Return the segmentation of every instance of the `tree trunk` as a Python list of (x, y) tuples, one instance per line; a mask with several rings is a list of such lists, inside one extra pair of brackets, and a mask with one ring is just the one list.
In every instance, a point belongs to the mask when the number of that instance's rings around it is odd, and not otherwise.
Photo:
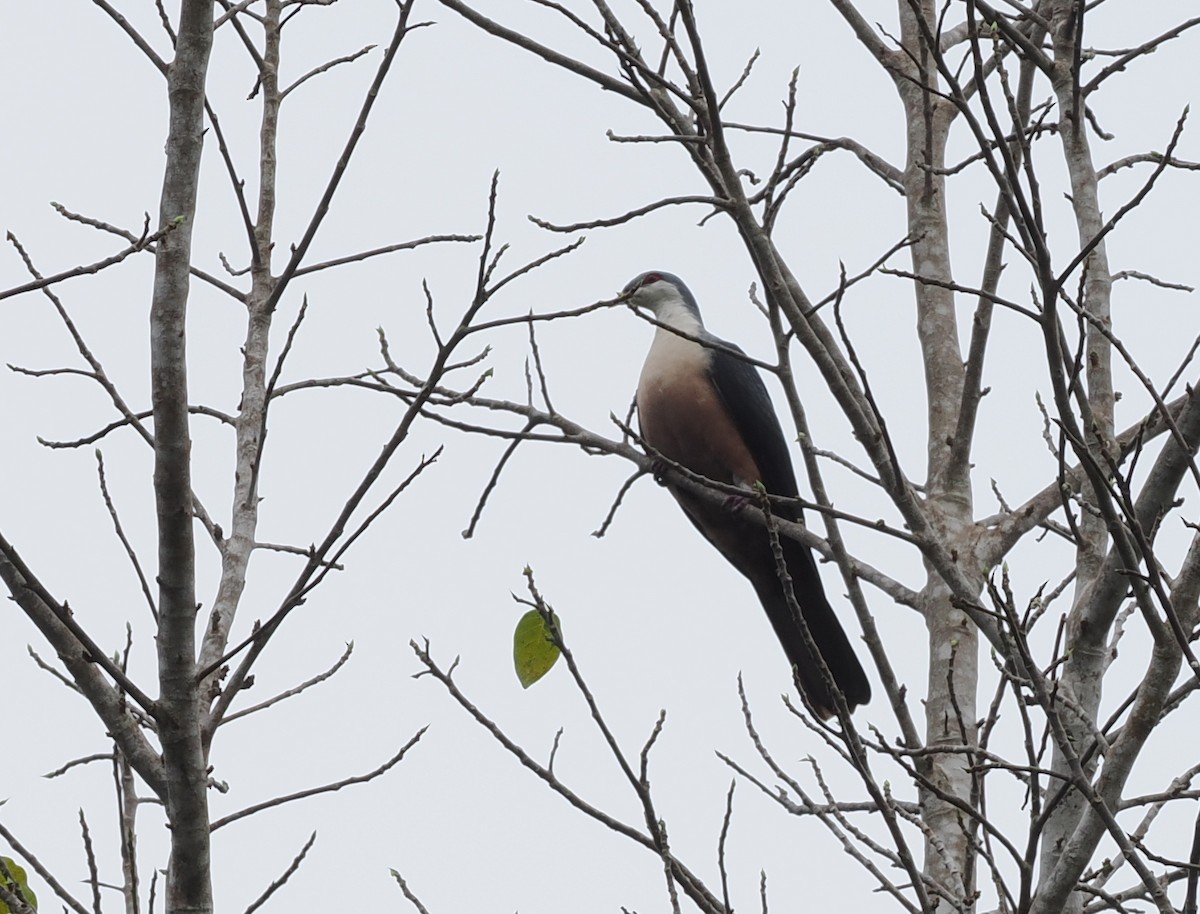
[(160, 691), (156, 714), (166, 776), (166, 809), (172, 838), (165, 909), (170, 914), (209, 914), (212, 910), (207, 774), (201, 737), (201, 709), (196, 680), (196, 603), (186, 345), (185, 334), (192, 235), (203, 145), (205, 81), (212, 41), (213, 11), (211, 0), (183, 0), (175, 58), (168, 75), (170, 119), (159, 223), (177, 225), (158, 245), (151, 315), (151, 360), (155, 455), (154, 484), (157, 502), (159, 611), (158, 648)]

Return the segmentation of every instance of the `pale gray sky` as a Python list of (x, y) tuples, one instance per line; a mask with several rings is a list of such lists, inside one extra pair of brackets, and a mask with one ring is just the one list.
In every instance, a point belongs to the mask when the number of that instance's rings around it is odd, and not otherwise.
[[(669, 496), (646, 478), (633, 489), (607, 538), (592, 538), (629, 467), (563, 447), (522, 445), (471, 541), (459, 536), (504, 444), (419, 426), (387, 476), (395, 483), (440, 444), (446, 452), (288, 623), (262, 659), (250, 700), (260, 700), (324, 669), (353, 641), (353, 661), (322, 688), (220, 732), (212, 761), (230, 793), (211, 797), (215, 817), (272, 796), (372, 769), (426, 723), (425, 740), (386, 778), (230, 825), (214, 837), (217, 906), (240, 911), (280, 874), (314, 828), (320, 835), (309, 860), (273, 903), (285, 909), (327, 898), (346, 911), (406, 909), (387, 868), (399, 868), (431, 911), (667, 911), (660, 864), (648, 853), (573, 811), (476, 727), (420, 669), (407, 642), (423, 636), (479, 706), (542, 761), (563, 726), (555, 770), (583, 797), (636, 825), (641, 812), (561, 667), (526, 692), (511, 672), (511, 639), (525, 564), (532, 565), (615, 732), (635, 756), (662, 707), (669, 713), (650, 774), (675, 852), (717, 889), (716, 842), (731, 772), (713, 753), (728, 753), (770, 781), (743, 731), (735, 681), (741, 670), (761, 731), (781, 764), (815, 790), (803, 758), (815, 756), (841, 799), (863, 796), (855, 777), (779, 706), (789, 673), (750, 588), (688, 525)], [(511, 267), (565, 243), (525, 220), (528, 213), (562, 223), (618, 214), (664, 195), (707, 192), (679, 148), (610, 143), (604, 135), (660, 132), (646, 112), (485, 35), (431, 1), (414, 14), (437, 23), (407, 38), (348, 177), (311, 251), (314, 261), (431, 234), (480, 232), (492, 170), (500, 169), (498, 237)], [(106, 15), (84, 0), (8, 4), (0, 15), (0, 228), (18, 235), (44, 274), (104, 257), (120, 245), (54, 214), (49, 202), (134, 230), (157, 209), (165, 122), (164, 81)], [(133, 673), (152, 683), (151, 620), (97, 491), (93, 447), (47, 451), (35, 438), (76, 439), (114, 418), (96, 386), (75, 376), (32, 379), (3, 371), (0, 375), (0, 529), (109, 651), (134, 626)], [(757, 47), (763, 58), (727, 113), (735, 121), (779, 123), (790, 69), (800, 66), (798, 129), (854, 138), (902, 165), (902, 118), (892, 85), (828, 4), (699, 4), (711, 63), (728, 86)], [(1, 819), (81, 895), (86, 874), (75, 811), (86, 810), (105, 877), (119, 880), (110, 770), (96, 764), (47, 783), (40, 775), (107, 744), (87, 706), (28, 661), (26, 642), (53, 661), (36, 631), (10, 602), (0, 626), (8, 734)], [(581, 250), (512, 285), (484, 317), (577, 307), (612, 295), (643, 269), (670, 269), (690, 283), (713, 331), (769, 358), (769, 332), (746, 296), (755, 276), (732, 228), (693, 206), (590, 235)], [(295, 282), (281, 304), (274, 338), (280, 342), (305, 293), (310, 309), (284, 380), (351, 374), (379, 364), (375, 327), (386, 328), (396, 360), (419, 374), (431, 355), (420, 280), (427, 277), (443, 327), (455, 320), (474, 284), (476, 248), (461, 244), (397, 254)], [(304, 546), (318, 539), (393, 427), (398, 406), (368, 392), (297, 392), (275, 406), (264, 467), (261, 539)], [(766, 869), (773, 910), (892, 910), (817, 821), (791, 819), (742, 782), (728, 851), (733, 906), (756, 910), (759, 872)], [(835, 288), (840, 260), (856, 273), (904, 235), (904, 202), (846, 154), (827, 154), (797, 191), (777, 237), (812, 295)], [(1033, 397), (1044, 385), (1036, 327), (1000, 313), (978, 446), (977, 514), (991, 513), (990, 476), (1017, 502), (1053, 478)], [(625, 415), (651, 331), (622, 308), (541, 329), (539, 339), (557, 409), (601, 433), (616, 435), (608, 414)], [(278, 234), (282, 246), (298, 239), (344, 141), (381, 51), (299, 88), (283, 107)], [(846, 299), (846, 318), (912, 477), (922, 476), (925, 422), (909, 287), (880, 276)], [(57, 290), (96, 355), (136, 409), (148, 404), (146, 320), (153, 260), (146, 255)], [(1096, 113), (1115, 139), (1100, 146), (1100, 161), (1164, 145), (1200, 80), (1194, 36), (1145, 60), (1100, 97)], [(1109, 247), (1113, 270), (1136, 269), (1196, 285), (1197, 180), (1172, 173)], [(395, 7), (381, 0), (343, 0), (333, 8), (307, 10), (285, 30), (282, 70), (292, 79), (324, 60), (389, 40)], [(243, 314), (231, 301), (195, 285), (189, 326), (193, 401), (235, 411)], [(1197, 334), (1194, 296), (1123, 285), (1115, 319), (1150, 371), (1169, 373)], [(0, 301), (0, 361), (37, 369), (81, 364), (66, 331), (41, 295)], [(249, 184), (259, 113), (243, 48), (227, 27), (217, 35), (209, 92)], [(101, 442), (113, 495), (148, 568), (154, 563), (150, 451), (124, 430)], [(228, 181), (209, 136), (195, 261), (219, 275), (219, 250), (241, 267), (245, 246)], [(1130, 47), (1188, 15), (1189, 2), (1108, 2), (1089, 19), (1091, 44)], [(969, 178), (951, 187), (955, 263), (966, 283), (977, 279), (992, 191)], [(924, 627), (918, 616), (867, 590), (900, 677), (916, 697), (924, 690)], [(196, 488), (218, 520), (228, 515), (231, 435), (211, 420), (194, 419)], [(299, 565), (293, 557), (258, 552), (237, 630), (271, 614)], [(857, 456), (848, 428), (809, 366), (800, 365), (802, 390), (818, 445)], [(492, 14), (611, 70), (610, 63), (533, 4), (489, 3)], [(490, 396), (523, 399), (524, 329), (494, 334)], [(1065, 568), (1063, 547), (1049, 541), (1019, 549), (1010, 561), (1021, 598)], [(854, 550), (915, 588), (923, 578), (917, 555), (893, 541), (854, 531)], [(1056, 243), (1073, 239), (1054, 140), (1047, 140), (1044, 177)], [(874, 518), (887, 510), (847, 473), (829, 472), (837, 506)], [(142, 815), (143, 872), (165, 864), (162, 817), (150, 807)], [(1147, 175), (1144, 167), (1105, 182), (1105, 210), (1113, 213)], [(117, 4), (167, 54), (153, 3)], [(775, 157), (773, 141), (739, 139), (739, 148), (766, 174)], [(1167, 750), (1162, 765), (1143, 768), (1146, 790), (1160, 789), (1181, 767)], [(212, 549), (200, 543), (201, 600), (211, 602), (216, 570)], [(0, 253), (0, 290), (26, 281), (12, 248)], [(892, 719), (878, 697), (857, 716), (892, 735)], [(864, 14), (894, 33), (895, 5), (869, 0)], [(832, 601), (849, 622), (840, 579), (823, 566)], [(879, 769), (897, 792), (912, 793), (900, 771)], [(1178, 156), (1200, 160), (1198, 141), (1187, 135)], [(1127, 422), (1145, 406), (1130, 383)], [(1008, 294), (1024, 297), (1029, 278), (1015, 275)]]

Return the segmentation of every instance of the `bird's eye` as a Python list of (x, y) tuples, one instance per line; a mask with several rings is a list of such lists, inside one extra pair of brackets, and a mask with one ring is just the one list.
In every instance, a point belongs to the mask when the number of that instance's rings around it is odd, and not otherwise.
[(656, 272), (649, 272), (638, 276), (631, 280), (629, 282), (622, 291), (622, 296), (631, 296), (641, 289), (658, 282), (663, 279), (663, 275)]

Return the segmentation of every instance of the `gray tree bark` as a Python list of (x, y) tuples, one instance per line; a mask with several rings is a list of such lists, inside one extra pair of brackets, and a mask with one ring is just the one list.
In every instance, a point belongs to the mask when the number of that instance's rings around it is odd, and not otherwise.
[(202, 710), (197, 683), (195, 624), (197, 615), (188, 402), (186, 325), (191, 263), (191, 246), (203, 148), (205, 85), (213, 31), (213, 0), (183, 0), (175, 56), (167, 77), (170, 116), (159, 222), (177, 225), (158, 245), (150, 320), (152, 397), (155, 459), (154, 479), (158, 524), (159, 629), (157, 639), (160, 693), (156, 709), (166, 786), (165, 804), (172, 835), (166, 898), (168, 914), (208, 914), (212, 911), (207, 768), (201, 736)]

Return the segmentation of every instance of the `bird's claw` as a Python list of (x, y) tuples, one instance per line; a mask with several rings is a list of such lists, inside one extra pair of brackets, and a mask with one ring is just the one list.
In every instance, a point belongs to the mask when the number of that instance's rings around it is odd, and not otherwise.
[(749, 504), (750, 500), (748, 496), (740, 494), (731, 494), (726, 496), (723, 502), (723, 507), (731, 513), (735, 514), (739, 513)]
[(651, 474), (653, 479), (659, 486), (666, 486), (666, 473), (668, 468), (665, 462), (661, 459), (657, 458), (653, 460), (651, 467)]

